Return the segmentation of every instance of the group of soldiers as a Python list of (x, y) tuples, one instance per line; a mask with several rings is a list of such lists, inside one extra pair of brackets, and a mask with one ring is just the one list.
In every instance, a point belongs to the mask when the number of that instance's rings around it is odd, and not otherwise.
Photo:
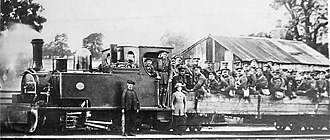
[(318, 98), (323, 97), (329, 97), (329, 72), (325, 71), (318, 71), (312, 70), (299, 72), (292, 69), (281, 69), (279, 64), (271, 61), (261, 64), (255, 59), (248, 62), (244, 61), (232, 71), (228, 68), (228, 64), (226, 64), (219, 69), (215, 70), (213, 62), (206, 61), (206, 67), (202, 68), (199, 64), (200, 58), (184, 58), (180, 56), (176, 56), (170, 59), (168, 54), (164, 52), (165, 53), (160, 53), (157, 59), (157, 66), (153, 66), (154, 62), (150, 59), (145, 59), (145, 67), (150, 76), (156, 77), (159, 81), (159, 107), (169, 107), (164, 104), (169, 103), (168, 95), (176, 91), (175, 85), (179, 83), (183, 84), (183, 93), (195, 92), (198, 100), (209, 94), (222, 95), (229, 98), (233, 97), (237, 97), (241, 99), (249, 99), (250, 95), (256, 95), (261, 94), (266, 95), (270, 95), (276, 99), (282, 99), (287, 96), (291, 99), (295, 98), (299, 95), (307, 95), (311, 97), (313, 101), (317, 101)]
[[(169, 58), (168, 53), (164, 52), (159, 54), (157, 59), (144, 58), (144, 67), (149, 76), (157, 78), (159, 85), (159, 107), (167, 108), (170, 101), (173, 112), (173, 120), (172, 124), (174, 132), (180, 134), (185, 130), (181, 128), (184, 125), (187, 106), (186, 101), (186, 93), (190, 92), (194, 92), (197, 100), (202, 99), (205, 95), (212, 94), (220, 96), (221, 95), (230, 98), (236, 97), (250, 101), (250, 95), (266, 95), (274, 97), (277, 101), (287, 97), (293, 99), (300, 95), (305, 95), (311, 97), (312, 102), (318, 102), (325, 97), (329, 97), (330, 76), (328, 71), (316, 71), (314, 70), (299, 72), (292, 69), (280, 69), (280, 65), (270, 61), (265, 64), (259, 64), (256, 59), (246, 62), (241, 62), (240, 66), (231, 71), (227, 64), (215, 71), (213, 62), (207, 61), (207, 65), (204, 69), (199, 64), (199, 58), (183, 58), (179, 56)], [(132, 88), (135, 83), (129, 79), (127, 82), (128, 87), (123, 93), (122, 100), (123, 114), (125, 111), (126, 121), (129, 124), (134, 124), (135, 115), (139, 110), (139, 102), (136, 93)], [(132, 129), (127, 129), (125, 135), (132, 135)], [(172, 99), (168, 99), (168, 94), (172, 95)], [(154, 63), (155, 59), (158, 62)], [(130, 126), (126, 128), (132, 128)]]
[(183, 58), (179, 56), (172, 59), (173, 74), (172, 83), (173, 87), (177, 83), (182, 83), (186, 86), (182, 90), (188, 92), (195, 91), (198, 98), (201, 98), (207, 94), (223, 95), (229, 97), (237, 97), (241, 99), (249, 99), (250, 95), (257, 94), (270, 95), (276, 99), (282, 99), (287, 96), (291, 99), (295, 98), (299, 95), (306, 95), (311, 97), (312, 101), (316, 101), (321, 97), (329, 97), (329, 73), (325, 71), (315, 71), (315, 70), (299, 72), (292, 69), (280, 69), (279, 64), (270, 61), (260, 67), (261, 66), (256, 59), (254, 59), (248, 62), (241, 62), (241, 66), (236, 68), (232, 71), (225, 66), (219, 70), (215, 70), (213, 62), (207, 61), (207, 68), (202, 68), (198, 65), (199, 58), (193, 58), (191, 64), (190, 62), (191, 58)]

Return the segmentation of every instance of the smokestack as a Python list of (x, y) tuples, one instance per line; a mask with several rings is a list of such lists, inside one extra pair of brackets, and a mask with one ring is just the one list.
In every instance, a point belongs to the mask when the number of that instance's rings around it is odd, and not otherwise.
[(33, 68), (38, 71), (42, 69), (43, 68), (42, 59), (42, 51), (43, 43), (44, 43), (43, 39), (34, 39), (31, 41), (33, 48)]

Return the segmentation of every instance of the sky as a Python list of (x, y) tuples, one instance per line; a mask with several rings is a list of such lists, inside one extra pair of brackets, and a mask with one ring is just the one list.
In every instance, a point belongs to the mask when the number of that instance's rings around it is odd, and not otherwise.
[(119, 45), (160, 45), (160, 37), (166, 33), (181, 34), (187, 37), (190, 43), (196, 42), (200, 39), (210, 34), (216, 36), (237, 36), (260, 32), (269, 32), (275, 28), (276, 20), (283, 18), (283, 12), (272, 9), (269, 5), (272, 0), (33, 0), (41, 4), (46, 9), (40, 14), (47, 18), (47, 20), (42, 31), (38, 36), (44, 39), (46, 43), (53, 40), (56, 34), (66, 33), (69, 38), (68, 42), (70, 47), (74, 50), (82, 46), (82, 39), (93, 33), (100, 33), (104, 34), (104, 48), (108, 47), (112, 42)]

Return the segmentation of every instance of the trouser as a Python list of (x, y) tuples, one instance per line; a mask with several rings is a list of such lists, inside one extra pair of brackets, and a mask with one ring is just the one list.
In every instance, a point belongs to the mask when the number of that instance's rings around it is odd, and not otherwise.
[(167, 96), (167, 85), (160, 85), (159, 99), (160, 101), (159, 100), (160, 105), (164, 106), (165, 107), (166, 106)]
[(172, 125), (174, 133), (175, 132), (184, 132), (185, 126), (184, 127), (185, 123), (185, 116), (181, 116), (173, 115), (173, 120)]
[(136, 126), (135, 122), (136, 123), (135, 121), (137, 114), (136, 110), (126, 110), (125, 113), (125, 132), (128, 133), (134, 132), (136, 129), (135, 124)]

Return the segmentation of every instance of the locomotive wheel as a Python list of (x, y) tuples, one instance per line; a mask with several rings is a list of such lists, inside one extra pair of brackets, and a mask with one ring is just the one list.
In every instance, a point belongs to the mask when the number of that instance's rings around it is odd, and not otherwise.
[(304, 127), (306, 131), (314, 131), (318, 128), (317, 127), (309, 125), (310, 126), (306, 126)]
[(275, 128), (279, 131), (284, 131), (287, 126), (283, 123), (275, 122), (274, 124)]
[(301, 131), (302, 127), (300, 124), (296, 123), (293, 123), (289, 125), (289, 127), (291, 130), (292, 131)]
[(322, 131), (323, 127), (324, 126), (319, 126), (315, 129), (318, 131)]
[(201, 131), (202, 127), (200, 126), (191, 126), (189, 127), (188, 127), (190, 132), (197, 132)]

